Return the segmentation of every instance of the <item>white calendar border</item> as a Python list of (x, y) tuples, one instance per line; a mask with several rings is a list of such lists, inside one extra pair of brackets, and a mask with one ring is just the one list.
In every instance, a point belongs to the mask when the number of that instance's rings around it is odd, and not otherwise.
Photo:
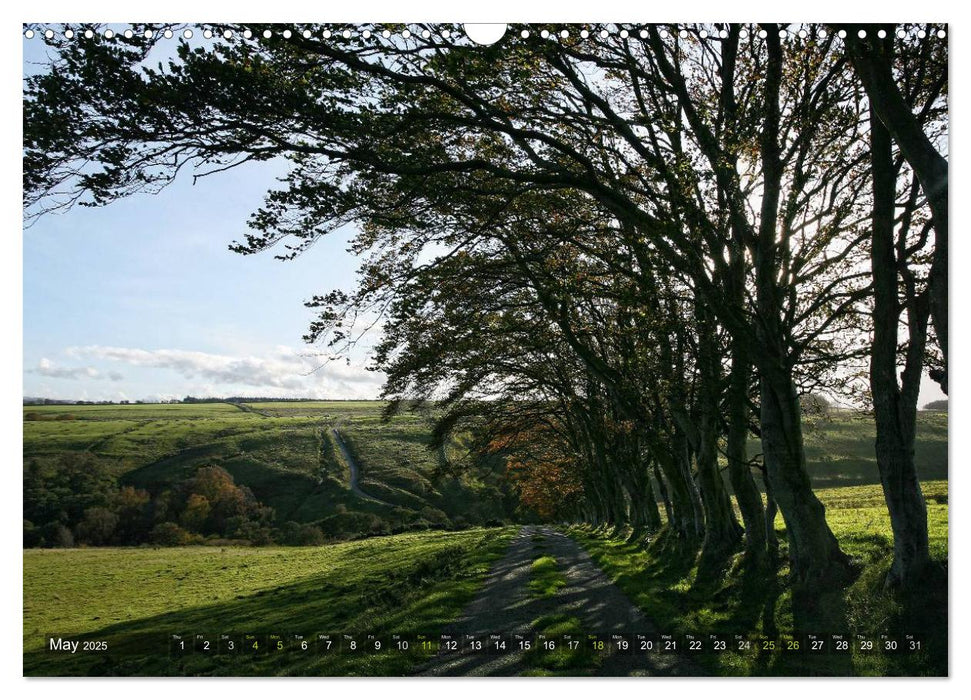
[[(273, 3), (243, 5), (225, 0), (204, 3), (176, 0), (157, 3), (52, 1), (3, 8), (3, 16), (31, 13), (0, 22), (4, 105), (2, 111), (2, 221), (12, 224), (21, 216), (21, 101), (22, 61), (16, 35), (24, 21), (179, 21), (231, 19), (238, 21), (418, 22), (452, 20), (467, 22), (653, 22), (778, 20), (783, 21), (949, 21), (951, 76), (950, 92), (951, 154), (960, 153), (961, 139), (970, 126), (953, 129), (963, 111), (971, 69), (962, 46), (967, 11), (951, 5), (893, 1), (871, 4), (824, 0), (787, 6), (769, 1), (728, 3), (723, 0), (702, 0), (689, 4), (600, 0), (572, 4), (557, 0), (483, 0), (476, 5), (438, 0), (415, 2), (372, 0), (366, 3)], [(749, 696), (755, 691), (816, 700), (822, 695), (878, 692), (885, 698), (913, 696), (919, 681), (895, 679), (820, 679), (807, 683), (799, 679), (495, 679), (487, 682), (468, 679), (163, 679), (22, 679), (22, 578), (10, 574), (1, 581), (3, 634), (0, 650), (0, 667), (17, 695), (68, 700), (75, 697), (128, 698), (135, 692), (144, 700), (218, 696), (236, 699), (282, 697), (281, 693), (359, 695), (404, 700), (450, 697), (480, 700), (541, 694), (557, 700), (588, 699), (604, 694), (645, 696), (673, 693), (730, 695), (736, 690)], [(8, 225), (0, 294), (5, 343), (0, 348), (4, 366), (3, 433), (5, 445), (22, 445), (22, 242), (13, 225)], [(967, 581), (967, 541), (971, 536), (960, 508), (952, 508), (949, 515), (953, 542), (950, 551), (951, 590), (959, 593), (950, 597), (950, 681), (931, 681), (935, 695), (956, 696), (971, 675), (968, 666), (968, 602), (960, 593)], [(949, 454), (965, 456), (949, 474), (950, 501), (961, 501), (969, 477), (962, 473), (971, 450), (970, 411), (965, 405), (971, 374), (961, 362), (952, 370)], [(22, 570), (21, 525), (22, 487), (16, 462), (4, 459), (7, 482), (1, 490), (3, 555), (8, 573)], [(956, 206), (952, 214), (958, 234), (951, 239), (952, 258), (971, 265), (971, 217)], [(951, 275), (953, 309), (971, 298), (971, 275)], [(968, 326), (959, 316), (950, 336), (960, 358), (971, 350)], [(966, 192), (960, 158), (951, 171), (952, 192)], [(878, 683), (880, 688), (863, 688), (860, 683)]]

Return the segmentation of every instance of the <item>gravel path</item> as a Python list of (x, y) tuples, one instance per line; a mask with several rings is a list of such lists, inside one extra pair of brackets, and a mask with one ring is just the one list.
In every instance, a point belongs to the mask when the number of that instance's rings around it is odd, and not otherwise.
[[(545, 615), (563, 613), (580, 619), (585, 633), (654, 633), (657, 629), (606, 576), (576, 542), (551, 528), (526, 526), (513, 538), (505, 555), (494, 567), (482, 589), (460, 618), (444, 631), (457, 636), (463, 634), (487, 635), (493, 633), (533, 635), (532, 622)], [(449, 653), (440, 653), (417, 672), (421, 675), (474, 676), (515, 676), (528, 670), (523, 652), (513, 650), (501, 655)], [(598, 669), (598, 674), (612, 676), (651, 675), (702, 675), (702, 670), (683, 656), (656, 654), (607, 655)], [(532, 561), (545, 554), (555, 557), (567, 583), (552, 598), (538, 599), (531, 596), (528, 586)]]
[(385, 505), (392, 505), (365, 492), (359, 485), (360, 471), (354, 459), (350, 453), (337, 428), (331, 428), (336, 443), (344, 460), (348, 466), (350, 474), (349, 487), (352, 492), (360, 498), (376, 502)]

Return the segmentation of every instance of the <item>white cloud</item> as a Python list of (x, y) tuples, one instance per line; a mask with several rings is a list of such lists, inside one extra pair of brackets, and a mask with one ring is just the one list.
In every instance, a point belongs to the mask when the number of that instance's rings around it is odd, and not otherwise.
[[(96, 379), (102, 376), (100, 372), (93, 367), (88, 366), (80, 367), (60, 367), (47, 358), (41, 358), (36, 368), (26, 370), (31, 373), (53, 378), (68, 379)], [(108, 377), (114, 381), (120, 381), (123, 377), (120, 373), (112, 372)]]
[(174, 370), (189, 380), (199, 378), (219, 383), (291, 389), (299, 388), (304, 384), (299, 377), (299, 367), (294, 364), (254, 357), (238, 357), (175, 349), (148, 350), (132, 348), (97, 346), (71, 349), (80, 355), (105, 360), (119, 361), (133, 366)]
[[(253, 355), (237, 356), (178, 349), (145, 349), (94, 345), (68, 348), (68, 356), (123, 363), (133, 367), (174, 371), (193, 383), (193, 388), (205, 389), (195, 395), (225, 395), (245, 388), (277, 396), (347, 398), (374, 398), (378, 393), (384, 376), (343, 362), (326, 362), (326, 358), (307, 351), (300, 352), (285, 346), (279, 346), (263, 357)], [(109, 378), (118, 373), (110, 372)]]

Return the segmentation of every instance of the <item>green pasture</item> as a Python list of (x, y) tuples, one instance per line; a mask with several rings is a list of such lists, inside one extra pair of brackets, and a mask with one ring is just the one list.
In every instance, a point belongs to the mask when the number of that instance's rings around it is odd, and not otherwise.
[[(459, 615), (481, 585), (493, 562), (503, 553), (514, 528), (495, 528), (450, 532), (413, 533), (317, 547), (287, 548), (104, 548), (24, 551), (24, 671), (26, 675), (391, 675), (404, 673), (428, 656), (415, 648), (404, 654), (301, 654), (296, 647), (278, 655), (269, 651), (216, 657), (202, 653), (170, 655), (170, 635), (263, 634), (302, 634), (308, 637), (323, 633), (393, 635), (435, 634)], [(109, 642), (109, 653), (61, 656), (43, 649), (47, 633)]]

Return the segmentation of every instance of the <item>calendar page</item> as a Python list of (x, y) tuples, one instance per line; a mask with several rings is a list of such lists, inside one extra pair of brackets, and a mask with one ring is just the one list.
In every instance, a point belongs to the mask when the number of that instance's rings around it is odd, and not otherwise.
[(948, 25), (753, 23), (637, 24), (23, 24), (23, 675), (28, 676), (574, 677), (948, 676)]

